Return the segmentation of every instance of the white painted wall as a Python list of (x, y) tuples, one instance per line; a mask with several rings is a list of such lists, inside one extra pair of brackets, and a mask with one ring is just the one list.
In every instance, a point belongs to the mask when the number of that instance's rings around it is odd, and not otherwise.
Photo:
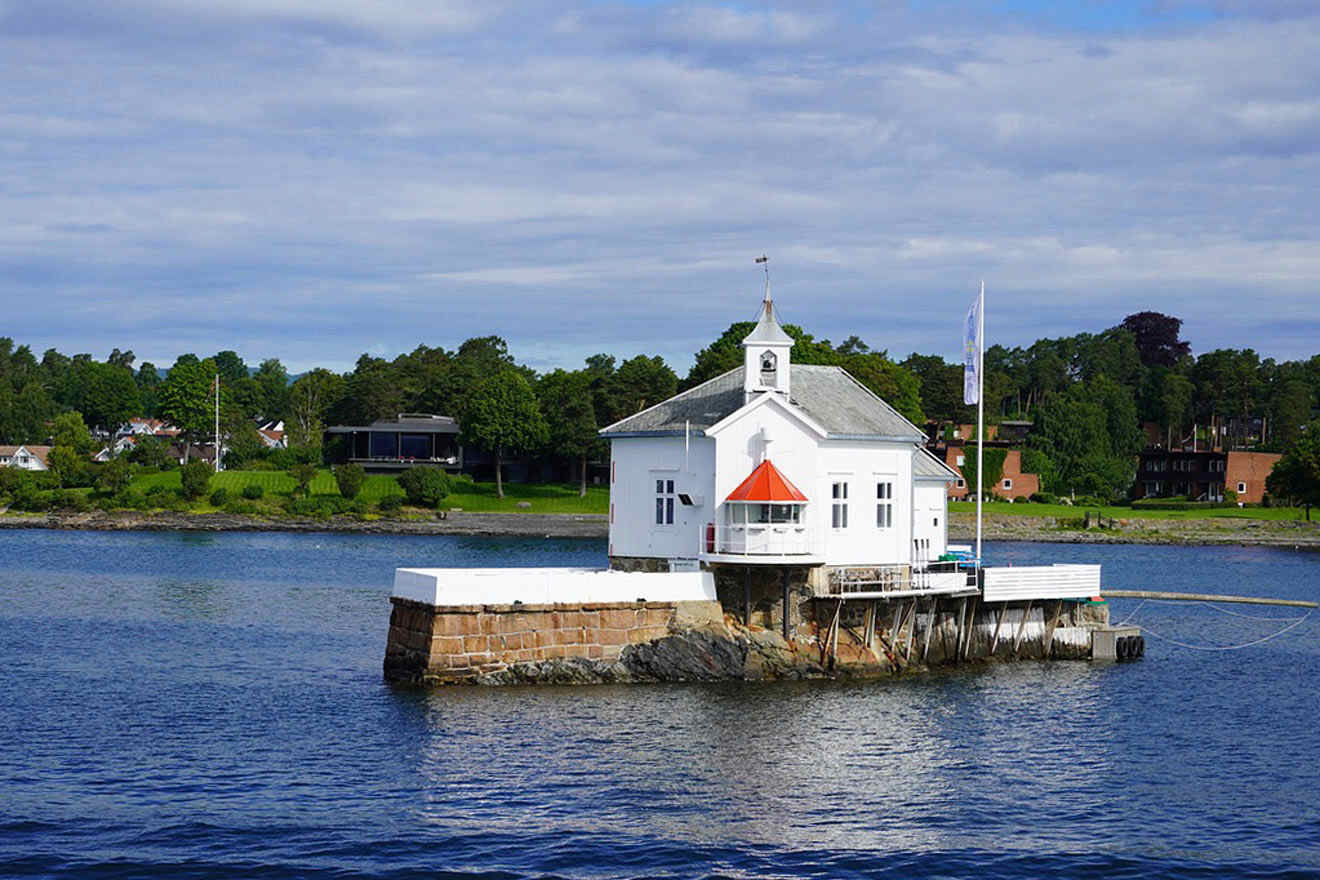
[[(616, 556), (669, 558), (694, 558), (697, 554), (705, 523), (713, 520), (715, 457), (715, 441), (692, 432), (685, 452), (684, 436), (666, 437), (616, 438), (611, 443), (610, 554)], [(674, 525), (657, 526), (655, 522), (655, 479), (674, 480), (676, 493), (686, 493), (701, 501), (699, 506), (689, 507), (675, 501)]]
[[(943, 482), (914, 484), (911, 466), (916, 451), (910, 443), (874, 440), (826, 440), (808, 420), (777, 404), (754, 404), (714, 426), (709, 437), (691, 435), (685, 457), (683, 436), (614, 439), (612, 443), (610, 555), (667, 558), (692, 558), (698, 551), (707, 523), (723, 523), (723, 501), (766, 456), (810, 499), (804, 510), (804, 523), (831, 565), (863, 565), (913, 562), (913, 536), (930, 537), (932, 559), (947, 547), (947, 515)], [(676, 490), (699, 496), (703, 503), (697, 507), (676, 506), (674, 526), (655, 525), (655, 480), (674, 479)], [(848, 527), (832, 528), (832, 484), (838, 480), (849, 483)], [(882, 480), (893, 484), (891, 526), (877, 528), (877, 483)]]
[(935, 560), (947, 550), (947, 483), (941, 481), (924, 480), (914, 483), (913, 539), (928, 539), (930, 543), (929, 560)]
[(654, 602), (711, 601), (716, 599), (713, 573), (708, 572), (642, 573), (565, 567), (561, 568), (445, 569), (399, 568), (395, 573), (393, 596), (438, 606), (495, 604), (618, 603), (628, 603), (643, 599)]

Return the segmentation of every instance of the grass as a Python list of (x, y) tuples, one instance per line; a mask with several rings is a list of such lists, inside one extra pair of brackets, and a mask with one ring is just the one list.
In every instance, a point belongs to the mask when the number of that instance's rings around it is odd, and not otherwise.
[[(608, 508), (608, 491), (606, 487), (589, 486), (586, 498), (579, 497), (577, 484), (544, 484), (504, 483), (505, 499), (497, 498), (494, 483), (472, 483), (456, 480), (453, 492), (441, 502), (440, 509), (457, 508), (474, 512), (604, 514)], [(283, 471), (223, 471), (211, 477), (209, 491), (224, 487), (232, 497), (239, 497), (243, 488), (249, 485), (261, 485), (265, 499), (290, 496), (295, 486), (293, 478)], [(377, 503), (386, 496), (404, 494), (392, 474), (372, 474), (367, 476), (359, 497), (369, 503)], [(131, 487), (144, 493), (153, 486), (160, 485), (173, 489), (180, 489), (179, 470), (136, 476)], [(329, 469), (319, 469), (310, 486), (312, 495), (338, 495), (338, 489)], [(214, 509), (203, 499), (194, 506), (193, 510), (209, 512)], [(519, 502), (530, 503), (530, 509), (517, 507)]]
[[(1118, 519), (1160, 519), (1189, 520), (1213, 518), (1225, 518), (1282, 521), (1304, 520), (1304, 510), (1300, 508), (1279, 507), (1213, 508), (1197, 510), (1151, 510), (1120, 506), (1072, 506), (1057, 504), (987, 502), (983, 503), (985, 513), (1034, 517), (1081, 518), (1087, 510), (1100, 511), (1102, 516)], [(976, 502), (949, 502), (949, 512), (975, 513)]]

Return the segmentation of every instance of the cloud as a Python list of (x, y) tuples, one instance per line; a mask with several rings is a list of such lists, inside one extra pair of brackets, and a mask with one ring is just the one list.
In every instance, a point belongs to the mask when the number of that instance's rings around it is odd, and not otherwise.
[(1320, 182), (1320, 57), (1313, 52), (1317, 18), (1240, 17), (1108, 32), (895, 7), (867, 10), (820, 2), (752, 8), (706, 4), (426, 4), (241, 0), (218, 4), (104, 3), (82, 20), (53, 4), (13, 6), (0, 40), (11, 73), (0, 110), (0, 281), (9, 297), (40, 297), (60, 318), (17, 317), (6, 331), (21, 342), (100, 352), (120, 345), (169, 363), (180, 350), (236, 347), (250, 360), (279, 355), (296, 368), (349, 365), (358, 350), (401, 351), (498, 331), (543, 366), (570, 365), (596, 350), (661, 353), (680, 369), (730, 322), (748, 318), (760, 295), (753, 255), (770, 252), (778, 300), (788, 319), (835, 340), (856, 333), (878, 348), (954, 353), (958, 314), (975, 282), (985, 276), (995, 296), (999, 341), (1024, 345), (1040, 335), (1101, 329), (1142, 308), (1183, 309), (1196, 348), (1249, 344), (1276, 356), (1312, 355), (1315, 346), (1299, 334), (1245, 341), (1228, 308), (1207, 310), (1205, 296), (1258, 303), (1263, 328), (1280, 313), (1304, 325), (1320, 247), (1311, 194)]

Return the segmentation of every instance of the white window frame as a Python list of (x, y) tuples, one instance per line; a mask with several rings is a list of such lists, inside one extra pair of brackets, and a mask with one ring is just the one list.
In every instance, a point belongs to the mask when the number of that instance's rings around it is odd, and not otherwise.
[(1246, 482), (1239, 481), (1237, 485), (1237, 493), (1240, 495), (1247, 493), (1247, 486)]
[(1004, 478), (1002, 481), (1002, 488), (1005, 490), (1012, 490), (1013, 486), (1011, 478)]
[(956, 466), (960, 468), (965, 465), (965, 455), (958, 455), (956, 458)]
[(841, 480), (832, 480), (831, 493), (832, 502), (831, 507), (831, 527), (836, 530), (843, 530), (848, 528), (848, 480), (845, 478)]
[(956, 488), (966, 488), (965, 480), (960, 478), (956, 480)]
[(886, 530), (893, 528), (893, 519), (894, 477), (887, 475), (876, 475), (876, 529)]
[(655, 494), (655, 504), (653, 518), (653, 525), (662, 528), (674, 526), (674, 514), (676, 495), (674, 480), (670, 477), (658, 476), (653, 472), (649, 475), (654, 482)]

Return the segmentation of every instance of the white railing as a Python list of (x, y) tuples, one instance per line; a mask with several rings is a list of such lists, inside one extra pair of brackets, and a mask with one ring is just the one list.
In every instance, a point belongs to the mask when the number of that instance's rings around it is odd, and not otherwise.
[(707, 524), (701, 542), (701, 552), (706, 555), (764, 556), (807, 556), (819, 553), (822, 547), (813, 529), (804, 524), (783, 523), (779, 524)]
[(905, 564), (839, 567), (829, 571), (824, 595), (835, 596), (891, 594), (907, 596), (961, 593), (976, 586), (976, 571), (960, 564), (936, 562), (914, 566)]

